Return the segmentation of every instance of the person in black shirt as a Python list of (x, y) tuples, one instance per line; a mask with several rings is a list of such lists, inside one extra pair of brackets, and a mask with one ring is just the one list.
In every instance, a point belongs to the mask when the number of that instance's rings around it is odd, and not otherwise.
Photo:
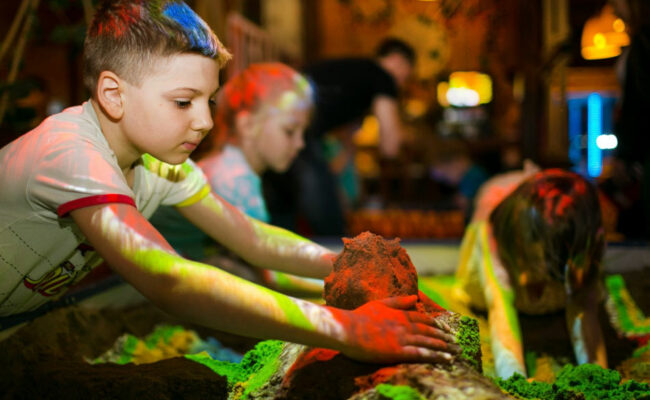
[(397, 99), (399, 89), (406, 83), (412, 73), (415, 60), (415, 52), (409, 45), (398, 39), (390, 38), (383, 41), (378, 47), (375, 58), (347, 58), (326, 60), (306, 67), (303, 72), (316, 88), (315, 109), (312, 121), (305, 134), (306, 146), (288, 172), (284, 174), (267, 173), (264, 177), (264, 191), (272, 223), (295, 231), (299, 220), (302, 233), (320, 236), (339, 236), (343, 234), (345, 226), (340, 196), (336, 179), (328, 165), (324, 154), (323, 141), (326, 134), (336, 132), (339, 137), (350, 138), (365, 116), (371, 113), (377, 118), (380, 128), (379, 151), (384, 158), (394, 158), (399, 152), (403, 129), (399, 114)]

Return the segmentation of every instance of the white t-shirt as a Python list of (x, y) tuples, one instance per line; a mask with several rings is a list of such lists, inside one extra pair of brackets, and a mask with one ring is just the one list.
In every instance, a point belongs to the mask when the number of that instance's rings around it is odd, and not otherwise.
[(46, 119), (36, 128), (0, 149), (0, 316), (29, 311), (60, 295), (101, 261), (89, 245), (69, 215), (70, 211), (89, 206), (108, 203), (124, 203), (134, 205), (148, 219), (159, 205), (189, 204), (200, 199), (210, 191), (202, 171), (190, 160), (180, 165), (166, 164), (148, 155), (144, 155), (135, 169), (134, 188), (129, 187), (114, 154), (101, 131), (97, 117), (90, 101)]

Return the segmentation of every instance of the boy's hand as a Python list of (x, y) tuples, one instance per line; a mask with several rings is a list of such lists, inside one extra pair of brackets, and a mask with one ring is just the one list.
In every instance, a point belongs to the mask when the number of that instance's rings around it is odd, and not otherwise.
[(452, 335), (445, 331), (446, 327), (430, 316), (414, 311), (405, 311), (414, 307), (419, 297), (414, 296), (397, 297), (369, 302), (353, 311), (345, 311), (337, 309), (331, 309), (335, 316), (344, 326), (346, 336), (344, 354), (360, 361), (383, 363), (406, 362), (418, 362), (447, 363), (452, 361), (454, 355), (460, 353), (460, 347), (456, 344)]

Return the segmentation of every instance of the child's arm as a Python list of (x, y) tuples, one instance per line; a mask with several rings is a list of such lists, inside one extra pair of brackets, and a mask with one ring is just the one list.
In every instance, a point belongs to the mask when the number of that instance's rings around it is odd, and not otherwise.
[(389, 158), (395, 158), (399, 153), (400, 147), (405, 137), (404, 129), (399, 112), (399, 107), (395, 99), (385, 95), (380, 95), (373, 101), (372, 108), (372, 112), (379, 122), (380, 136), (379, 148), (382, 154)]
[(495, 241), (492, 236), (489, 226), (486, 222), (480, 231), (481, 250), (482, 279), (490, 329), (490, 336), (496, 371), (499, 377), (505, 379), (516, 373), (526, 376), (521, 335), (514, 300), (514, 292), (507, 284), (508, 278), (507, 273), (498, 255)]
[(576, 360), (579, 364), (590, 363), (596, 363), (604, 368), (608, 368), (607, 357), (602, 331), (598, 319), (598, 282), (594, 278), (594, 282), (581, 290), (576, 291), (573, 295), (567, 295), (568, 301), (566, 311), (566, 318), (567, 326), (573, 346)]
[[(417, 296), (371, 302), (353, 311), (339, 310), (288, 297), (253, 284), (210, 266), (186, 260), (178, 256), (164, 239), (132, 205), (113, 203), (76, 209), (70, 214), (88, 240), (116, 271), (137, 289), (163, 309), (209, 327), (235, 333), (261, 338), (271, 338), (336, 349), (356, 359), (381, 362), (410, 361), (432, 362), (449, 361), (458, 349), (450, 335), (434, 327), (438, 325), (433, 318), (415, 312), (403, 311), (416, 303)], [(241, 218), (239, 214), (228, 217)]]
[(216, 195), (211, 193), (198, 202), (185, 207), (178, 207), (179, 211), (190, 221), (207, 233), (215, 240), (227, 247), (251, 264), (255, 266), (313, 278), (324, 278), (331, 272), (333, 260), (336, 254), (321, 246), (286, 230), (263, 223), (247, 216)]
[(274, 289), (296, 295), (299, 297), (312, 296), (322, 297), (324, 285), (324, 281), (320, 279), (307, 278), (265, 269), (262, 273), (265, 285)]

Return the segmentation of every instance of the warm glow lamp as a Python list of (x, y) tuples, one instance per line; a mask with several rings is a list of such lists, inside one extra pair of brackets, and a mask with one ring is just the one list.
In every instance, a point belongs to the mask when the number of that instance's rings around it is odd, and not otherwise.
[(450, 105), (461, 107), (470, 107), (488, 103), (492, 100), (492, 82), (490, 77), (486, 74), (473, 71), (457, 71), (450, 74), (448, 82), (440, 82), (437, 87), (437, 95), (440, 106), (446, 107)]
[(629, 37), (625, 31), (625, 23), (615, 15), (612, 7), (607, 3), (599, 14), (587, 20), (583, 29), (581, 41), (581, 53), (584, 59), (590, 60), (611, 58), (617, 56), (622, 52), (621, 47), (629, 45)]

